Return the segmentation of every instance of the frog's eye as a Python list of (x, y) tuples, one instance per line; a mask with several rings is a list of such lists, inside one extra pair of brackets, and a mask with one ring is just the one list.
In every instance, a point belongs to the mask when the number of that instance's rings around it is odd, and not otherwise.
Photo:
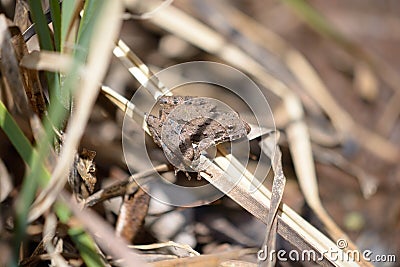
[(165, 98), (160, 98), (159, 101), (160, 104), (167, 104), (168, 102), (169, 101)]

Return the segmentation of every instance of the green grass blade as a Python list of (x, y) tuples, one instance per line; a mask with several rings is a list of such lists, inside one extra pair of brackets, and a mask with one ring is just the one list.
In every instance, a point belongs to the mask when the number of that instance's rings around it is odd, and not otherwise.
[(92, 238), (86, 233), (85, 233), (83, 229), (78, 227), (68, 229), (68, 233), (71, 238), (76, 245), (79, 251), (82, 258), (87, 266), (92, 267), (105, 266), (103, 262), (100, 257), (96, 251), (95, 244)]
[(85, 11), (82, 17), (78, 33), (77, 44), (79, 48), (76, 51), (78, 58), (86, 60), (87, 53), (93, 33), (94, 26), (99, 18), (98, 19), (98, 15), (103, 7), (104, 1), (86, 1), (84, 9)]
[[(55, 51), (54, 47), (47, 21), (43, 12), (42, 8), (41, 1), (33, 0), (28, 0), (33, 21), (35, 24), (35, 30), (38, 36), (39, 42), (41, 49), (51, 51)], [(52, 73), (46, 72), (46, 78), (47, 78), (50, 90), (50, 96), (55, 94), (61, 103), (68, 109), (70, 108), (70, 101), (68, 95), (63, 97), (60, 88), (60, 79), (58, 73)]]
[(31, 148), (31, 144), (10, 114), (4, 104), (0, 100), (0, 126), (7, 136), (17, 151), (25, 162), (30, 162), (32, 158), (34, 153)]
[[(68, 233), (72, 240), (75, 244), (79, 251), (82, 258), (87, 266), (91, 267), (104, 266), (103, 262), (100, 255), (96, 251), (96, 246), (94, 241), (90, 235), (84, 232), (83, 228), (78, 226), (74, 226), (69, 229)], [(55, 205), (57, 215), (61, 222), (67, 224), (71, 217), (71, 213), (68, 207), (64, 203), (60, 202), (56, 202)]]
[(52, 20), (54, 35), (54, 39), (55, 49), (56, 51), (60, 51), (61, 47), (61, 12), (60, 5), (58, 0), (51, 0), (50, 3), (50, 8)]
[(64, 47), (69, 27), (70, 26), (75, 7), (76, 1), (63, 1), (62, 5), (61, 24), (61, 51), (63, 51), (63, 47)]
[(32, 18), (34, 23), (35, 23), (35, 30), (38, 35), (40, 47), (45, 50), (54, 51), (54, 48), (47, 22), (42, 9), (41, 1), (33, 0), (28, 0), (29, 4)]
[[(68, 32), (74, 12), (75, 6), (77, 2), (78, 1), (63, 1), (62, 5), (62, 9), (60, 25), (60, 51), (63, 52), (65, 48), (65, 44)], [(60, 79), (62, 80), (62, 91), (63, 95), (62, 99), (64, 99), (64, 104), (68, 102), (67, 100), (71, 99), (71, 95), (72, 93), (68, 91), (67, 86), (65, 86), (65, 76), (60, 75)], [(69, 105), (65, 105), (67, 107), (71, 107)], [(57, 0), (53, 0), (51, 1), (55, 1)], [(70, 41), (74, 41), (72, 40), (70, 39)]]

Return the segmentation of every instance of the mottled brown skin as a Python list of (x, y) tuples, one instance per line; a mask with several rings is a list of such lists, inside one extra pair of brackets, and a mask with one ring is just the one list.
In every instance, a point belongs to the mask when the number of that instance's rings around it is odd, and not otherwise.
[[(202, 151), (204, 151), (210, 147), (229, 141), (233, 141), (244, 137), (249, 133), (251, 128), (245, 121), (241, 121), (244, 128), (242, 128), (237, 131), (229, 131), (233, 125), (227, 125), (228, 130), (219, 123), (218, 121), (208, 118), (199, 117), (191, 120), (183, 125), (180, 133), (179, 148), (183, 156), (183, 161), (192, 161), (199, 158)], [(151, 134), (155, 143), (164, 150), (164, 153), (174, 153), (163, 143), (161, 135), (163, 126), (170, 113), (178, 106), (183, 104), (187, 105), (191, 105), (191, 101), (197, 97), (187, 96), (163, 96), (157, 101), (160, 105), (159, 117), (150, 114), (147, 116), (146, 121)], [(205, 109), (213, 110), (212, 104), (204, 102)], [(186, 169), (178, 167), (179, 170), (185, 171)], [(164, 128), (164, 133), (169, 130)]]

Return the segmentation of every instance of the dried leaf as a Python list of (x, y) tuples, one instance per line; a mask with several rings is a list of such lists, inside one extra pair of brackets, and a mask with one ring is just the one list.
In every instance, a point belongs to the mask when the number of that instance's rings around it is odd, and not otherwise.
[(18, 112), (18, 114), (30, 114), (27, 96), (26, 96), (19, 67), (19, 63), (15, 51), (11, 42), (11, 37), (10, 33), (8, 29), (8, 24), (7, 20), (4, 15), (0, 15), (0, 38), (1, 64), (0, 68), (1, 70), (4, 87), (6, 93), (8, 105), (8, 110), (12, 112)]
[(26, 1), (21, 0), (17, 0), (16, 2), (14, 18), (13, 20), (15, 25), (19, 28), (22, 32), (26, 30), (29, 26), (31, 24), (29, 18), (29, 7)]
[(13, 35), (11, 40), (16, 54), (16, 58), (18, 62), (24, 88), (32, 109), (39, 117), (43, 117), (46, 111), (46, 105), (45, 103), (43, 89), (40, 82), (39, 75), (37, 70), (28, 69), (22, 66), (21, 64), (23, 57), (29, 54), (26, 44), (20, 31), (18, 27), (9, 27)]
[[(278, 145), (275, 144), (275, 140), (280, 139), (274, 136), (273, 137), (265, 138), (260, 146), (262, 150), (267, 156), (271, 158), (272, 166), (274, 173), (274, 178), (272, 186), (272, 192), (270, 206), (267, 219), (266, 228), (266, 233), (265, 238), (262, 249), (266, 250), (267, 247), (269, 251), (276, 250), (276, 243), (277, 225), (278, 221), (277, 216), (278, 210), (281, 203), (286, 182), (286, 177), (284, 176), (281, 159), (282, 155)], [(266, 262), (267, 266), (275, 266), (276, 258), (272, 258), (268, 257)], [(279, 131), (275, 135), (279, 136)]]
[(96, 152), (83, 148), (82, 152), (75, 155), (74, 165), (69, 176), (68, 181), (75, 194), (80, 197), (86, 198), (94, 191), (94, 187), (97, 181), (95, 174), (96, 169), (95, 168), (94, 159)]
[(124, 200), (119, 213), (118, 218), (116, 225), (116, 235), (122, 237), (128, 242), (132, 242), (142, 226), (145, 218), (147, 214), (150, 200), (150, 196), (140, 187), (137, 192), (133, 195), (125, 195)]

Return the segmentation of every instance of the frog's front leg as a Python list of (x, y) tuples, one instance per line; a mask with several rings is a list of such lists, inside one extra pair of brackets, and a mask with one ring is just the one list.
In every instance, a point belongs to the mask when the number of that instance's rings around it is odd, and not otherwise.
[(181, 134), (179, 147), (180, 151), (182, 154), (183, 160), (187, 161), (185, 162), (190, 162), (194, 160), (195, 158), (195, 151), (192, 144), (192, 141), (189, 136), (184, 136), (186, 135)]

